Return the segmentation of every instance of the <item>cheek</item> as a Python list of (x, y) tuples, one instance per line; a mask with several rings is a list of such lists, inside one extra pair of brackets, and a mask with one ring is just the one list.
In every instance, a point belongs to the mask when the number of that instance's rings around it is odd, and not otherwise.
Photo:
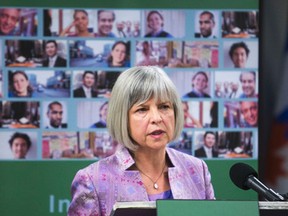
[(169, 115), (165, 118), (164, 118), (167, 126), (168, 124), (170, 128), (174, 129), (175, 125), (175, 119), (174, 114), (170, 114), (172, 115)]

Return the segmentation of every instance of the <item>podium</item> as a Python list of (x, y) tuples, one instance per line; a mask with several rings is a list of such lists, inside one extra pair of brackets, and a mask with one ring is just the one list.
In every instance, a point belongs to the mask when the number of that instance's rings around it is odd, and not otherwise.
[(259, 202), (260, 216), (287, 216), (288, 214), (288, 202), (267, 202), (261, 201)]
[(288, 216), (288, 202), (266, 202), (250, 201), (206, 200), (158, 200), (155, 202), (119, 202), (115, 204), (110, 216), (176, 216), (174, 215), (181, 216), (197, 215), (206, 216), (232, 216), (230, 215), (237, 216), (282, 216)]
[(156, 201), (144, 202), (139, 201), (141, 202), (118, 202), (114, 204), (112, 211), (110, 215), (111, 216), (155, 216), (157, 215), (156, 210)]

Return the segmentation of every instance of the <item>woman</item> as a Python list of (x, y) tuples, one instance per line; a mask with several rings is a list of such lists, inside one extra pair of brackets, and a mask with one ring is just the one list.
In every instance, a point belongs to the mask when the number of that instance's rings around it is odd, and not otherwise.
[(72, 183), (72, 200), (67, 215), (109, 215), (115, 202), (136, 201), (154, 201), (158, 199), (214, 199), (214, 193), (209, 171), (205, 162), (192, 156), (167, 147), (168, 143), (178, 138), (182, 131), (184, 118), (181, 100), (174, 85), (165, 72), (159, 68), (151, 66), (147, 67), (143, 66), (131, 68), (121, 73), (113, 87), (108, 109), (107, 124), (110, 134), (120, 145), (115, 154), (90, 165), (77, 173)]
[(206, 98), (210, 98), (210, 94), (209, 96), (206, 92), (205, 94), (205, 89), (207, 88), (208, 84), (208, 77), (206, 73), (202, 71), (198, 71), (192, 78), (192, 91), (184, 95), (183, 98), (193, 98), (198, 97), (198, 98), (202, 97)]
[(198, 120), (190, 114), (189, 110), (189, 106), (187, 101), (182, 101), (183, 110), (184, 114), (184, 127), (195, 128), (202, 128), (202, 125), (199, 120)]
[[(73, 22), (66, 28), (61, 32), (60, 36), (68, 36), (85, 37), (92, 37), (94, 36), (92, 32), (91, 34), (88, 30), (89, 19), (87, 11), (83, 10), (75, 10), (74, 13), (73, 18)], [(72, 27), (75, 27), (75, 32), (71, 32)]]
[(156, 59), (153, 55), (151, 46), (148, 41), (143, 41), (141, 45), (142, 45), (142, 50), (138, 58), (137, 66), (140, 66), (157, 65), (157, 63)]
[(100, 107), (99, 114), (99, 119), (100, 117), (99, 121), (90, 126), (90, 128), (105, 128), (106, 126), (107, 113), (108, 109), (108, 101), (104, 102)]
[(146, 33), (145, 37), (161, 37), (172, 38), (173, 36), (167, 32), (163, 30), (164, 22), (164, 21), (163, 17), (161, 13), (157, 11), (150, 11), (147, 16), (147, 22), (148, 26), (151, 30), (147, 35)]
[(117, 42), (113, 44), (112, 49), (110, 55), (107, 60), (109, 68), (110, 67), (130, 67), (130, 65), (128, 53), (128, 48), (126, 43), (122, 41), (117, 41)]
[(30, 149), (31, 143), (30, 137), (27, 134), (23, 133), (19, 133), (17, 132), (13, 134), (9, 141), (10, 147), (12, 151), (14, 160), (15, 159), (25, 159), (26, 156), (29, 149)]
[(30, 86), (28, 77), (26, 73), (22, 71), (17, 71), (13, 73), (12, 72), (11, 83), (11, 89), (8, 94), (9, 97), (33, 97), (33, 88)]

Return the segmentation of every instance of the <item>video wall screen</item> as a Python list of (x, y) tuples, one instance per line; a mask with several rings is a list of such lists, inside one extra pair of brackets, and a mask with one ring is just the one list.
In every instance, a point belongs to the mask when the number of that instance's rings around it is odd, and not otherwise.
[[(156, 65), (164, 69), (176, 86), (182, 99), (185, 116), (184, 127), (181, 137), (168, 145), (188, 154), (209, 160), (258, 159), (258, 121), (259, 67), (258, 63), (259, 53), (259, 10), (195, 9), (113, 9), (69, 8), (2, 8), (0, 10), (0, 97), (0, 136), (2, 140), (0, 147), (0, 160), (56, 160), (99, 159), (113, 154), (119, 144), (110, 137), (106, 127), (106, 118), (110, 95), (114, 84), (121, 72), (133, 66)], [(205, 146), (213, 146), (212, 154), (205, 154)]]

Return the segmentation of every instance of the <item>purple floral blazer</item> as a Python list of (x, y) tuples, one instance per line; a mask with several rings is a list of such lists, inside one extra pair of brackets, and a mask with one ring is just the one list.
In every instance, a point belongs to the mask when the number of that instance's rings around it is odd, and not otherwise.
[[(139, 171), (132, 170), (128, 170), (135, 162), (129, 152), (125, 147), (121, 147), (114, 155), (98, 161), (81, 170), (79, 170), (73, 180), (71, 188), (72, 200), (68, 210), (68, 216), (109, 216), (115, 202), (134, 201), (149, 201), (148, 196)], [(166, 152), (174, 167), (168, 167), (168, 175), (170, 186), (174, 199), (215, 199), (214, 192), (209, 171), (205, 162), (192, 156), (167, 147)]]

